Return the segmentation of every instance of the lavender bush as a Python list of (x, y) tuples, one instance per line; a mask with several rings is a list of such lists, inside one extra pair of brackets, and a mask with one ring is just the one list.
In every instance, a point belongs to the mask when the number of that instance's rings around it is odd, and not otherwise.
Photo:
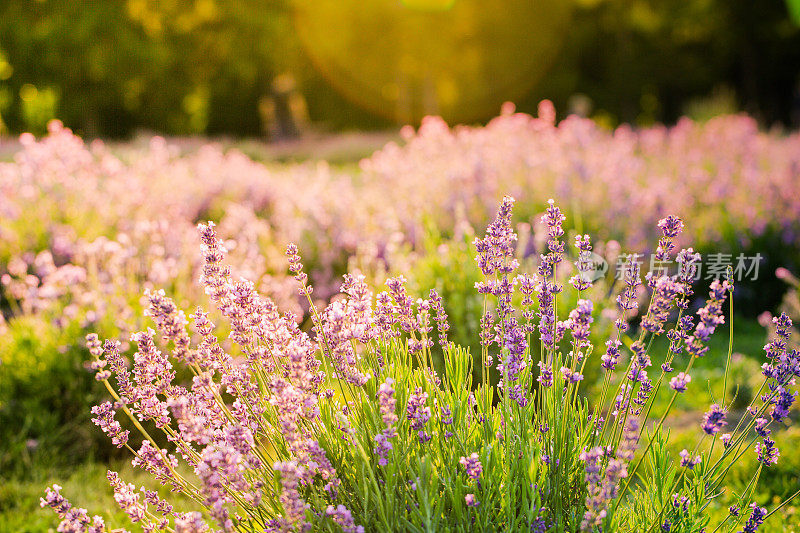
[[(279, 260), (286, 243), (295, 241), (302, 249), (321, 302), (332, 296), (351, 256), (365, 266), (395, 268), (405, 255), (393, 253), (401, 246), (418, 247), (427, 221), (439, 228), (453, 228), (459, 218), (483, 229), (502, 191), (520, 197), (527, 220), (545, 208), (543, 200), (554, 196), (572, 207), (577, 229), (619, 241), (626, 250), (643, 250), (657, 238), (657, 221), (671, 213), (694, 219), (691, 235), (684, 236), (685, 244), (717, 252), (723, 242), (729, 250), (750, 250), (755, 243), (770, 243), (759, 249), (800, 261), (800, 200), (794, 193), (800, 174), (800, 135), (759, 131), (755, 120), (746, 116), (724, 116), (702, 124), (683, 119), (673, 128), (658, 126), (636, 130), (623, 126), (610, 133), (590, 120), (570, 117), (557, 124), (552, 103), (541, 103), (538, 118), (513, 112), (513, 105), (483, 128), (449, 127), (440, 118), (428, 117), (417, 132), (406, 128), (402, 145), (392, 143), (360, 163), (360, 171), (338, 169), (323, 163), (274, 167), (212, 144), (187, 153), (155, 136), (146, 147), (110, 147), (98, 141), (87, 144), (58, 122), (51, 122), (48, 136), (38, 141), (25, 133), (13, 161), (0, 163), (0, 281), (5, 319), (57, 308), (56, 315), (92, 326), (106, 316), (130, 330), (139, 329), (129, 302), (146, 288), (166, 288), (198, 305), (205, 303), (192, 291), (199, 263), (192, 260), (196, 221), (215, 220), (222, 240), (231, 242), (230, 265), (283, 308), (301, 313), (291, 282)], [(297, 195), (297, 183), (303, 183), (303, 195)]]
[[(623, 251), (649, 252), (657, 237), (657, 221), (671, 212), (692, 219), (692, 232), (677, 243), (704, 252), (765, 253), (757, 292), (742, 286), (736, 295), (745, 302), (762, 301), (771, 307), (784, 288), (764, 275), (779, 264), (795, 269), (800, 262), (800, 198), (794, 193), (800, 174), (800, 134), (761, 131), (749, 116), (723, 116), (702, 124), (683, 119), (675, 127), (606, 130), (589, 120), (572, 117), (557, 123), (551, 103), (543, 101), (537, 118), (515, 112), (511, 105), (484, 127), (449, 127), (440, 119), (428, 117), (417, 131), (403, 129), (403, 142), (390, 144), (354, 168), (317, 164), (279, 165), (254, 161), (238, 151), (211, 144), (187, 150), (156, 136), (143, 144), (86, 143), (55, 120), (44, 139), (22, 134), (18, 153), (0, 165), (0, 440), (9, 444), (0, 450), (0, 469), (20, 471), (29, 442), (39, 443), (35, 457), (51, 444), (59, 458), (84, 454), (80, 446), (70, 455), (65, 449), (78, 440), (64, 437), (64, 426), (84, 410), (85, 401), (71, 401), (89, 388), (81, 367), (80, 339), (92, 330), (105, 338), (120, 338), (127, 353), (130, 334), (144, 328), (142, 292), (163, 289), (185, 309), (210, 304), (195, 282), (203, 265), (197, 258), (196, 222), (212, 219), (229, 252), (227, 260), (235, 277), (246, 277), (281, 309), (309, 319), (309, 309), (286, 270), (282, 252), (290, 241), (303, 250), (306, 271), (315, 288), (314, 304), (323, 308), (337, 292), (340, 277), (356, 264), (374, 290), (386, 275), (404, 274), (415, 297), (438, 283), (421, 284), (414, 263), (440, 259), (422, 247), (428, 225), (441, 230), (445, 244), (462, 220), (482, 232), (500, 194), (508, 191), (520, 199), (521, 220), (531, 220), (546, 208), (544, 198), (555, 197), (568, 206), (576, 229), (610, 243), (615, 238)], [(471, 307), (475, 300), (451, 269), (441, 288), (454, 287), (444, 302), (454, 319), (451, 332), (458, 343), (477, 347), (479, 316)], [(62, 380), (50, 387), (29, 370), (45, 366)], [(595, 345), (608, 321), (595, 321), (590, 338)], [(563, 297), (555, 300), (561, 311), (575, 304)], [(606, 301), (591, 295), (597, 315)], [(75, 392), (66, 399), (59, 391), (67, 386)], [(589, 366), (586, 381), (595, 382)]]
[[(209, 314), (199, 308), (188, 317), (161, 291), (148, 292), (148, 313), (156, 327), (131, 335), (137, 349), (130, 367), (117, 341), (87, 337), (97, 379), (106, 385), (112, 400), (93, 407), (94, 422), (160, 484), (189, 497), (197, 506), (179, 510), (148, 487), (138, 490), (111, 471), (107, 475), (121, 509), (146, 531), (200, 532), (205, 531), (756, 531), (780, 506), (769, 511), (752, 502), (757, 479), (779, 459), (771, 431), (785, 422), (797, 393), (792, 390), (800, 368), (798, 351), (786, 349), (791, 322), (785, 314), (776, 318), (777, 336), (766, 347), (763, 384), (742, 420), (728, 420), (727, 383), (712, 400), (691, 449), (670, 450), (663, 425), (677, 396), (698, 386), (690, 380), (692, 364), (707, 353), (709, 336), (726, 320), (724, 310), (734, 288), (730, 280), (712, 282), (706, 303), (695, 315), (690, 314), (692, 268), (698, 257), (691, 248), (675, 250), (684, 223), (674, 216), (661, 220), (657, 255), (677, 261), (678, 272), (644, 278), (650, 297), (633, 342), (625, 343), (642, 283), (636, 262), (628, 262), (614, 331), (603, 346), (589, 341), (596, 308), (585, 296), (592, 286), (585, 259), (592, 247), (588, 235), (576, 238), (577, 272), (568, 282), (578, 299), (566, 317), (557, 312), (566, 287), (558, 273), (565, 267), (564, 216), (552, 200), (543, 218), (548, 243), (535, 272), (521, 273), (513, 252), (517, 236), (511, 225), (512, 198), (506, 197), (483, 239), (476, 239), (477, 263), (484, 277), (475, 287), (484, 300), (479, 353), (473, 354), (448, 340), (448, 319), (440, 295), (433, 289), (425, 300), (410, 298), (404, 277), (390, 278), (376, 297), (358, 272), (345, 276), (340, 296), (323, 309), (317, 308), (296, 246), (287, 249), (290, 270), (309, 305), (314, 328), (308, 333), (245, 280), (233, 278), (225, 261), (225, 249), (212, 223), (199, 225), (203, 249), (202, 286), (231, 328), (227, 340), (218, 338)], [(54, 485), (41, 501), (61, 516), (59, 531), (110, 531), (103, 521), (70, 504)], [(726, 492), (726, 475), (736, 461), (757, 461), (756, 475), (739, 494)], [(578, 392), (588, 365), (603, 368), (601, 400), (592, 406)], [(654, 338), (662, 334), (671, 341), (665, 363), (653, 369), (650, 350)], [(727, 517), (712, 525), (707, 508), (721, 497), (732, 503)], [(444, 349), (444, 371), (436, 373), (431, 362), (435, 342)], [(175, 381), (176, 365), (187, 367), (194, 376), (187, 384)], [(654, 399), (660, 391), (671, 398), (664, 412), (654, 412)], [(125, 418), (142, 434), (135, 439), (119, 421)], [(488, 379), (490, 366), (503, 377), (496, 387)], [(481, 366), (480, 379), (472, 383), (473, 366)], [(195, 342), (186, 328), (191, 318)]]
[[(779, 309), (783, 313), (787, 315), (794, 320), (800, 320), (800, 280), (784, 267), (779, 267), (776, 272), (776, 277), (782, 280), (789, 286), (789, 290), (785, 294)], [(769, 312), (765, 312), (759, 317), (759, 321), (774, 335), (777, 331), (776, 322)], [(800, 340), (795, 335), (794, 342), (789, 343), (790, 348), (796, 348), (800, 347)], [(796, 326), (791, 332), (797, 333)]]

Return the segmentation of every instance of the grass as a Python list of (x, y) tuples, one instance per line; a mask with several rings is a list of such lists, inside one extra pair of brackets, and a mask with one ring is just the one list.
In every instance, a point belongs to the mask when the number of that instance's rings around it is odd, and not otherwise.
[[(33, 468), (25, 478), (4, 479), (0, 485), (0, 533), (42, 533), (54, 531), (59, 521), (52, 510), (39, 508), (39, 498), (43, 495), (45, 487), (56, 483), (63, 487), (61, 493), (76, 506), (86, 508), (90, 515), (98, 514), (104, 517), (109, 528), (125, 528), (136, 532), (135, 527), (115, 503), (112, 491), (106, 478), (106, 472), (108, 468), (119, 472), (121, 477), (125, 482), (132, 483), (138, 488), (143, 485), (152, 490), (159, 488), (159, 493), (163, 496), (169, 492), (158, 485), (145, 472), (133, 468), (128, 462), (112, 464), (108, 467), (99, 463), (88, 462), (69, 469), (51, 469), (43, 465)], [(182, 509), (189, 509), (193, 506), (184, 498), (178, 498)], [(172, 494), (169, 501), (175, 501), (176, 495)]]
[[(784, 498), (795, 492), (800, 484), (800, 455), (794, 453), (793, 448), (800, 439), (800, 430), (795, 426), (788, 429), (774, 432), (774, 436), (778, 446), (782, 453), (778, 464), (762, 471), (754, 498), (757, 503), (769, 511), (780, 505)], [(728, 514), (728, 507), (734, 499), (747, 485), (756, 470), (755, 454), (750, 450), (731, 470), (726, 478), (727, 491), (711, 502), (706, 510), (711, 519), (712, 527), (706, 531), (710, 533)], [(759, 529), (759, 533), (800, 532), (800, 502), (797, 499), (772, 516)], [(681, 417), (673, 421), (669, 437), (669, 444), (671, 450), (693, 449), (698, 437), (699, 415), (693, 420), (689, 421)], [(744, 521), (733, 531), (741, 531)], [(716, 447), (715, 456), (719, 455), (721, 447)]]

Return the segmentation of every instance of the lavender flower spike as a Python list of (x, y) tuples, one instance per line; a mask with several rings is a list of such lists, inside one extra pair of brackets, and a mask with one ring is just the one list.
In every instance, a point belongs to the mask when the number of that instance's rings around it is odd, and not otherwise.
[(695, 466), (701, 462), (701, 457), (698, 455), (692, 458), (691, 455), (685, 448), (679, 454), (681, 458), (680, 463), (682, 467), (687, 467), (692, 470)]
[(474, 481), (478, 481), (482, 472), (482, 466), (477, 453), (473, 453), (468, 457), (461, 457), (459, 462), (466, 470), (468, 476)]
[(670, 387), (678, 393), (682, 393), (686, 391), (688, 383), (691, 382), (691, 375), (681, 372), (670, 380)]
[(767, 510), (758, 506), (756, 503), (751, 503), (752, 512), (745, 525), (742, 533), (755, 533), (766, 518)]
[(708, 412), (705, 413), (702, 425), (701, 427), (706, 434), (713, 435), (719, 432), (726, 422), (726, 411), (717, 404), (713, 404), (710, 408)]
[(487, 227), (486, 236), (482, 239), (475, 239), (474, 244), (477, 250), (476, 260), (480, 269), (485, 276), (491, 276), (497, 273), (510, 273), (518, 266), (518, 262), (513, 259), (515, 245), (517, 237), (511, 226), (511, 213), (515, 201), (513, 197), (504, 196), (498, 212), (493, 222)]

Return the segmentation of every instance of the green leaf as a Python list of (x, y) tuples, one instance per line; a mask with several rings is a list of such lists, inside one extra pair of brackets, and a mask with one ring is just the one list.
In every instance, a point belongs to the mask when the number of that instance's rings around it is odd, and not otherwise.
[(789, 13), (790, 17), (796, 25), (800, 26), (800, 0), (786, 0)]

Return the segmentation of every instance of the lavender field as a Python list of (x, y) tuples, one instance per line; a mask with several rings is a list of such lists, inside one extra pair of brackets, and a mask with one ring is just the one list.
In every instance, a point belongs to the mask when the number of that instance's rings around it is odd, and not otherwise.
[(362, 160), (287, 162), (251, 158), (244, 146), (183, 144), (153, 136), (146, 144), (86, 142), (55, 120), (42, 137), (24, 133), (0, 163), (0, 531), (372, 531), (793, 531), (800, 528), (797, 387), (800, 308), (800, 133), (763, 129), (747, 114), (723, 115), (701, 123), (683, 117), (673, 126), (607, 128), (574, 115), (558, 122), (551, 102), (542, 101), (536, 117), (516, 112), (511, 104), (484, 126), (450, 126), (432, 116)]

